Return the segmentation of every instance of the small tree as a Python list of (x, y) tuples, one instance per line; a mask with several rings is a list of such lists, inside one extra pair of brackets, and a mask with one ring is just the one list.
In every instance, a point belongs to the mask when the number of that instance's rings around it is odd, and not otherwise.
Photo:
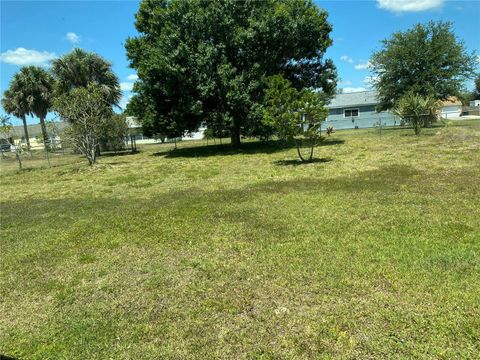
[(65, 121), (69, 123), (70, 127), (65, 131), (65, 135), (69, 138), (74, 145), (87, 159), (90, 165), (95, 164), (97, 157), (97, 149), (101, 138), (104, 133), (105, 125), (112, 116), (112, 111), (111, 104), (105, 98), (101, 86), (90, 83), (87, 87), (79, 87), (64, 95), (57, 98), (54, 103), (55, 109)]
[(394, 113), (402, 118), (407, 123), (413, 126), (414, 131), (417, 136), (420, 133), (421, 127), (427, 126), (439, 116), (439, 110), (442, 103), (431, 96), (423, 97), (412, 92), (409, 92), (401, 98), (394, 109)]
[[(13, 127), (10, 122), (10, 117), (6, 115), (1, 115), (0, 118), (0, 132), (1, 140), (5, 140), (6, 144), (4, 143), (1, 145), (8, 145), (11, 150), (10, 133), (13, 128)], [(1, 149), (2, 158), (5, 158), (3, 146)]]
[[(267, 86), (265, 103), (265, 123), (275, 129), (279, 138), (289, 142), (294, 142), (296, 146), (298, 155), (302, 162), (312, 162), (314, 149), (318, 144), (324, 140), (320, 133), (320, 128), (321, 122), (325, 120), (327, 113), (324, 97), (321, 93), (317, 93), (307, 90), (298, 91), (292, 87), (291, 83), (280, 75), (276, 75), (267, 79)], [(301, 149), (305, 147), (308, 147), (308, 155), (304, 156)]]

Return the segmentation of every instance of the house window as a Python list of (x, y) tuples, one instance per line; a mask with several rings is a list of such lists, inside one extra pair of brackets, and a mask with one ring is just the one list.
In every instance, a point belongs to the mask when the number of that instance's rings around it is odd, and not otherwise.
[(356, 109), (345, 109), (344, 112), (344, 117), (358, 117), (359, 115), (359, 110), (358, 108)]

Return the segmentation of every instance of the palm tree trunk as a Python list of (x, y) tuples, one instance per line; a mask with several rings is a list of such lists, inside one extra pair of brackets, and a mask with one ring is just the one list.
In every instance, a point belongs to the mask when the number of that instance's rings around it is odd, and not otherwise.
[(28, 129), (26, 121), (26, 116), (24, 115), (22, 115), (22, 119), (24, 128), (24, 134), (27, 145), (28, 150), (30, 150), (31, 149), (29, 136), (28, 131)]
[(43, 140), (46, 152), (50, 150), (49, 140), (45, 122), (45, 118), (44, 116), (40, 116), (39, 118), (42, 132)]

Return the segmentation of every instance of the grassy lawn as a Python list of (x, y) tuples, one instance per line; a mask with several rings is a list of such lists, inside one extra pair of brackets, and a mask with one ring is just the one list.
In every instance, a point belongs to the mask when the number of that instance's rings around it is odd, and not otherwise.
[(417, 138), (411, 129), (384, 130), (381, 136), (374, 130), (340, 131), (315, 152), (320, 161), (305, 165), (296, 164), (296, 150), (250, 143), (240, 152), (212, 145), (206, 148), (203, 142), (184, 142), (172, 153), (170, 144), (144, 146), (138, 154), (100, 158), (99, 164), (91, 168), (78, 156), (65, 156), (50, 170), (30, 163), (33, 170), (17, 173), (14, 160), (1, 161), (0, 318), (0, 354), (25, 359), (159, 359), (256, 358), (260, 359), (323, 358), (361, 359), (374, 358), (430, 358), (453, 359), (478, 358), (480, 354), (480, 121), (469, 121), (447, 128), (427, 129)]

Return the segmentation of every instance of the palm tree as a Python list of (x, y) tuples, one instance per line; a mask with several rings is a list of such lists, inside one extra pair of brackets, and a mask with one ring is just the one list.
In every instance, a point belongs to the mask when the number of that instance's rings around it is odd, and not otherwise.
[(22, 90), (18, 79), (15, 75), (12, 81), (11, 81), (9, 89), (4, 92), (1, 102), (5, 112), (18, 118), (22, 119), (24, 130), (24, 134), (28, 149), (30, 149), (30, 143), (27, 124), (26, 120), (26, 116), (29, 112), (27, 96)]
[(408, 92), (399, 100), (393, 111), (397, 115), (413, 126), (416, 135), (419, 134), (422, 126), (424, 127), (428, 126), (438, 118), (441, 102), (431, 96), (424, 97), (418, 94), (412, 92)]
[(42, 135), (46, 146), (48, 141), (48, 135), (45, 120), (46, 116), (52, 105), (54, 80), (52, 76), (47, 71), (40, 67), (36, 66), (28, 66), (22, 68), (18, 74), (23, 93), (26, 94), (27, 101), (30, 114), (37, 116), (40, 121), (42, 131)]
[(87, 52), (81, 49), (77, 48), (71, 52), (52, 62), (52, 72), (56, 81), (58, 95), (66, 94), (75, 88), (82, 87), (86, 87), (91, 83), (95, 84), (100, 86), (104, 95), (106, 101), (111, 105), (118, 105), (121, 97), (121, 92), (118, 79), (111, 69), (111, 64), (98, 55), (92, 52)]

